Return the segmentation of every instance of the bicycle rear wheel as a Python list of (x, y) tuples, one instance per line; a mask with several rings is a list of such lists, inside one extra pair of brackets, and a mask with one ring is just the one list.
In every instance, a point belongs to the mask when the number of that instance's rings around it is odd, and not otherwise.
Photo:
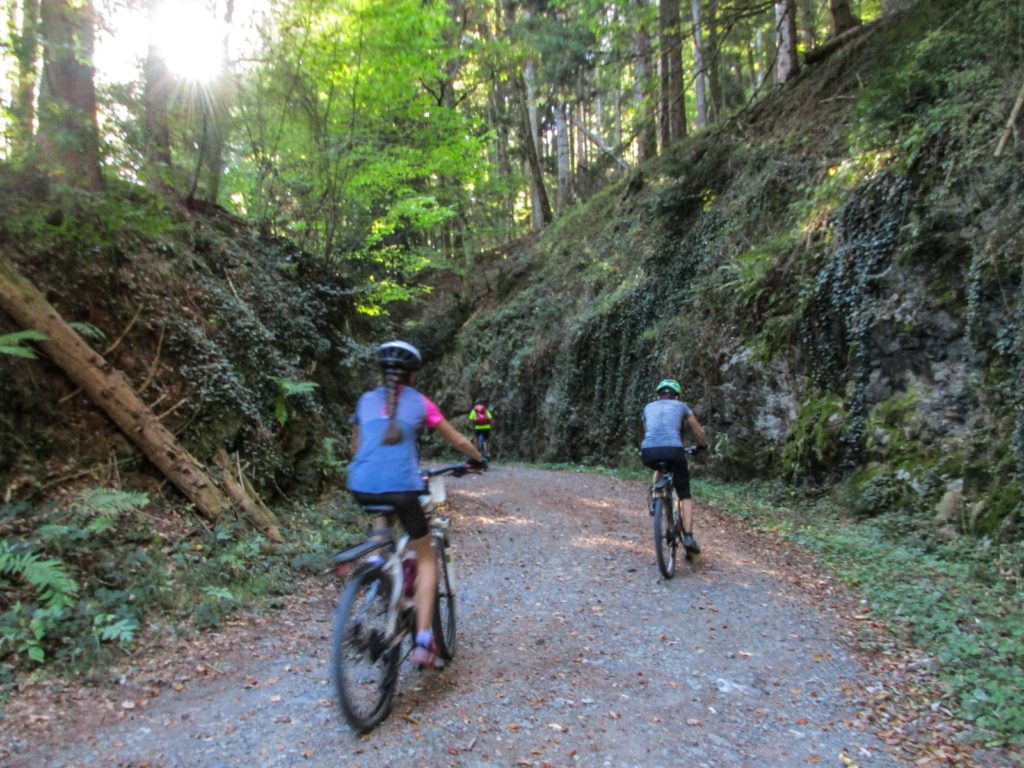
[(332, 645), (332, 670), (336, 692), (344, 717), (353, 728), (361, 732), (370, 731), (386, 717), (390, 709), (396, 688), (401, 648), (388, 633), (388, 615), (391, 586), (391, 579), (380, 568), (355, 573), (343, 591), (335, 617)]
[(672, 578), (675, 570), (678, 541), (675, 531), (675, 522), (671, 497), (658, 496), (654, 500), (653, 518), (654, 542), (658, 566), (662, 576), (666, 579)]
[(443, 659), (450, 660), (454, 657), (456, 644), (456, 617), (454, 580), (449, 559), (450, 545), (446, 536), (433, 539), (437, 560), (437, 587), (433, 617), (433, 634)]

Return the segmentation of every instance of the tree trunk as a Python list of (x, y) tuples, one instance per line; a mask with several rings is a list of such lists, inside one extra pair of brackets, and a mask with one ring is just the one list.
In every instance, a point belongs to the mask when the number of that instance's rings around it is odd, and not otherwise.
[(660, 0), (659, 8), (662, 72), (664, 123), (661, 136), (669, 142), (677, 141), (686, 135), (685, 110), (685, 98), (682, 67), (680, 0)]
[[(12, 34), (11, 46), (17, 60), (18, 70), (17, 78), (12, 96), (10, 134), (12, 157), (16, 160), (23, 160), (29, 156), (32, 147), (35, 119), (35, 92), (38, 80), (39, 55), (40, 9), (40, 0), (25, 0), (22, 5), (22, 14), (20, 34)], [(13, 16), (14, 6), (12, 3), (10, 25), (13, 31), (16, 27), (16, 22)]]
[(784, 83), (797, 74), (799, 70), (797, 48), (795, 0), (781, 0), (775, 3), (776, 31), (776, 70), (778, 83)]
[(817, 44), (818, 25), (817, 18), (817, 5), (816, 0), (798, 0), (798, 12), (800, 35), (805, 51), (813, 49)]
[[(512, 176), (512, 169), (508, 107), (503, 81), (496, 76), (492, 81), (490, 100), (491, 125), (495, 126), (494, 140), (493, 144), (497, 162), (496, 164), (503, 188), (509, 189)], [(507, 239), (511, 239), (514, 231), (514, 195), (510, 188), (503, 200), (504, 225)]]
[(723, 112), (723, 97), (720, 76), (718, 18), (718, 0), (709, 0), (706, 8), (704, 28), (707, 32), (704, 61), (710, 95), (709, 102), (709, 119), (716, 123)]
[(237, 460), (232, 462), (226, 451), (222, 448), (215, 453), (213, 461), (221, 469), (223, 485), (229, 497), (240, 507), (247, 518), (260, 530), (267, 534), (274, 541), (283, 542), (284, 538), (280, 532), (278, 520), (274, 514), (263, 502), (243, 474)]
[(556, 207), (559, 212), (564, 211), (570, 203), (572, 180), (570, 162), (570, 139), (568, 126), (565, 115), (565, 105), (555, 105), (554, 114), (556, 134), (557, 158), (557, 170), (558, 190)]
[[(636, 123), (634, 129), (637, 136), (637, 156), (640, 163), (657, 156), (657, 107), (654, 97), (654, 89), (653, 56), (650, 37), (645, 21), (641, 20), (635, 36), (635, 86), (634, 97), (636, 105)], [(638, 0), (636, 7), (639, 14), (644, 12), (644, 0)]]
[(168, 115), (171, 78), (164, 60), (154, 46), (150, 46), (144, 68), (144, 138), (146, 158), (150, 166), (151, 181), (156, 186), (162, 185), (164, 173), (172, 164)]
[(210, 203), (217, 203), (220, 185), (225, 167), (224, 156), (231, 125), (231, 95), (233, 91), (233, 81), (229, 56), (230, 32), (233, 22), (234, 0), (227, 0), (224, 18), (226, 30), (223, 41), (223, 53), (221, 61), (221, 70), (210, 89), (209, 161), (208, 160), (205, 190), (206, 198)]
[[(203, 516), (215, 522), (231, 508), (231, 501), (216, 485), (200, 463), (184, 448), (135, 392), (123, 374), (92, 349), (61, 317), (38, 290), (4, 257), (0, 255), (0, 308), (25, 328), (43, 332), (50, 338), (39, 345), (77, 386), (82, 389), (173, 484), (192, 502)], [(266, 512), (250, 519), (274, 540), (283, 541), (272, 513)]]
[(829, 0), (829, 10), (832, 22), (832, 37), (837, 37), (855, 27), (860, 25), (860, 20), (852, 13), (850, 0)]
[(527, 168), (531, 181), (531, 218), (533, 229), (538, 231), (553, 220), (553, 216), (544, 183), (538, 144), (535, 138), (534, 123), (536, 116), (536, 109), (532, 110), (533, 118), (532, 120), (528, 86), (525, 76), (520, 76), (516, 81), (518, 95), (520, 118), (520, 129)]
[[(511, 240), (515, 231), (515, 191), (512, 187), (511, 128), (513, 121), (509, 113), (510, 97), (506, 79), (502, 77), (500, 71), (494, 70), (490, 83), (489, 104), (490, 125), (494, 127), (494, 153), (497, 159), (496, 163), (504, 192), (502, 204), (504, 236), (506, 242)], [(495, 31), (493, 36), (485, 18), (478, 22), (478, 30), (482, 38), (490, 43), (500, 32), (501, 0), (496, 0)]]
[(526, 61), (521, 81), (522, 85), (521, 98), (525, 121), (522, 127), (528, 138), (525, 144), (526, 156), (531, 182), (531, 224), (534, 231), (538, 231), (551, 221), (552, 217), (544, 183), (541, 162), (541, 149), (538, 112), (536, 103), (535, 80), (536, 61), (531, 57)]
[(91, 0), (41, 0), (41, 26), (44, 42), (42, 79), (39, 104), (39, 142), (40, 156), (44, 170), (72, 186), (98, 192), (102, 185), (99, 155), (99, 141), (93, 59), (95, 14)]
[(708, 125), (707, 93), (707, 75), (705, 71), (703, 37), (701, 23), (701, 15), (700, 0), (691, 0), (691, 8), (693, 27), (693, 47), (695, 78), (696, 118), (696, 127), (701, 130)]

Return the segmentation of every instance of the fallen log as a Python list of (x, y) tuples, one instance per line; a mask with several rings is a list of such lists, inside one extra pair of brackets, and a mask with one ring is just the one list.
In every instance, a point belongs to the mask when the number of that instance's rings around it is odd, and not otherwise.
[[(200, 515), (215, 522), (233, 507), (232, 496), (221, 489), (204, 467), (175, 437), (145, 403), (130, 384), (124, 374), (91, 348), (34, 286), (6, 257), (0, 254), (0, 308), (23, 327), (45, 333), (49, 340), (37, 342), (42, 349), (87, 396), (108, 415), (111, 419), (157, 468), (193, 503)], [(270, 509), (261, 509), (252, 501), (252, 506), (256, 511), (254, 524), (277, 541), (283, 541)], [(243, 512), (249, 513), (240, 502)]]
[(833, 52), (851, 40), (859, 36), (874, 26), (878, 21), (877, 19), (870, 22), (856, 26), (836, 36), (830, 38), (824, 42), (821, 46), (807, 51), (804, 56), (804, 64), (814, 64), (824, 59)]
[(214, 454), (213, 461), (222, 471), (222, 482), (227, 493), (239, 506), (250, 522), (275, 542), (284, 543), (284, 538), (279, 529), (278, 521), (273, 513), (262, 501), (241, 472), (237, 460), (233, 463), (225, 450), (221, 448)]

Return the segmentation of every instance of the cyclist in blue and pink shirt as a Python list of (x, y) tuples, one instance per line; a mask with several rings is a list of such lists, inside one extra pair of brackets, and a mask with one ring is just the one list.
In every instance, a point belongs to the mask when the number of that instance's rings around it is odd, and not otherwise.
[(450, 424), (432, 401), (413, 387), (422, 359), (418, 350), (410, 344), (398, 340), (379, 345), (376, 359), (383, 375), (383, 385), (366, 392), (359, 398), (354, 415), (353, 459), (349, 465), (347, 475), (348, 488), (362, 505), (392, 505), (396, 510), (401, 523), (410, 538), (410, 545), (416, 555), (418, 569), (415, 590), (417, 630), (411, 661), (422, 667), (441, 666), (441, 661), (431, 631), (434, 596), (437, 578), (436, 561), (432, 548), (427, 521), (419, 500), (424, 486), (419, 467), (418, 441), (424, 427), (436, 429), (453, 447), (471, 458), (471, 465), (485, 469), (486, 464), (476, 447)]

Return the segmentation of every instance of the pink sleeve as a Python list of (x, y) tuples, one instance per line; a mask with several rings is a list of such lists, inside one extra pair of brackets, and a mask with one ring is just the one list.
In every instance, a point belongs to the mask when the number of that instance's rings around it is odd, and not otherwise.
[(444, 417), (437, 405), (433, 403), (430, 399), (425, 396), (423, 396), (426, 412), (425, 422), (426, 426), (433, 428), (443, 421)]

